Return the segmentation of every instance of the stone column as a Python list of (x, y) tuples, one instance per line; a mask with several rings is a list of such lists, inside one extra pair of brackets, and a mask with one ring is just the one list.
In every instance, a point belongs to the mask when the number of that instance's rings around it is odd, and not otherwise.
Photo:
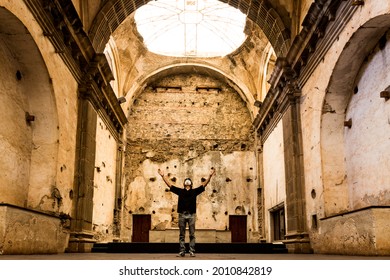
[(78, 115), (77, 141), (76, 156), (75, 184), (74, 188), (71, 230), (68, 251), (73, 252), (90, 252), (94, 242), (92, 228), (93, 201), (94, 183), (95, 160), (96, 140), (97, 113), (88, 99), (79, 98)]
[(120, 141), (118, 144), (117, 154), (116, 169), (116, 178), (115, 195), (114, 222), (113, 220), (114, 227), (113, 232), (116, 240), (120, 240), (121, 225), (122, 205), (122, 171), (124, 166), (123, 165), (123, 155), (124, 151), (123, 147), (123, 143)]
[(258, 179), (257, 194), (258, 224), (258, 229), (260, 236), (260, 242), (265, 242), (266, 240), (265, 227), (265, 222), (264, 199), (264, 188), (263, 190), (264, 183), (264, 179), (263, 156), (263, 146), (261, 140), (261, 135), (258, 133), (256, 133), (256, 145), (257, 145), (256, 149), (257, 169)]
[(286, 244), (289, 252), (296, 253), (310, 253), (311, 251), (309, 236), (307, 232), (306, 217), (306, 210), (304, 175), (303, 164), (302, 143), (302, 139), (299, 97), (293, 94), (286, 96), (286, 108), (282, 118), (283, 128), (285, 167), (286, 189), (286, 199), (285, 203), (286, 211)]

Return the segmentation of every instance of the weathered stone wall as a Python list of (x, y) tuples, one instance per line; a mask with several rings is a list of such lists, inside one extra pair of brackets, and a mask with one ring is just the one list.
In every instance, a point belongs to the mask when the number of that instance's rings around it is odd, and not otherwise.
[[(361, 218), (366, 212), (361, 212), (357, 215), (341, 216), (325, 219), (338, 213), (348, 213), (359, 208), (372, 205), (388, 205), (388, 169), (381, 167), (389, 165), (388, 151), (384, 151), (384, 146), (388, 148), (389, 132), (387, 103), (378, 96), (389, 85), (388, 68), (388, 42), (384, 49), (365, 50), (372, 40), (365, 41), (388, 21), (388, 15), (368, 25), (370, 29), (361, 26), (378, 16), (389, 14), (389, 4), (377, 5), (372, 2), (365, 2), (365, 5), (359, 8), (319, 65), (302, 89), (301, 108), (304, 165), (306, 192), (306, 206), (307, 220), (312, 246), (316, 252), (354, 254), (362, 244), (361, 239), (354, 237), (355, 232), (366, 236), (370, 235), (372, 240), (388, 238), (388, 234), (382, 231), (375, 232), (369, 229), (372, 222)], [(356, 66), (352, 62), (366, 59), (358, 54), (370, 53), (360, 71), (351, 76)], [(390, 251), (389, 247), (380, 251), (375, 248), (375, 241), (364, 245), (371, 246), (367, 252), (382, 254)], [(375, 224), (379, 227), (386, 227), (387, 221), (379, 219)], [(352, 128), (345, 127), (343, 122), (352, 117)], [(341, 53), (346, 57), (334, 73)], [(329, 245), (338, 237), (337, 250)], [(354, 51), (347, 51), (343, 54), (343, 49), (353, 46)], [(352, 223), (356, 230), (352, 232), (350, 226), (342, 226)], [(341, 244), (348, 239), (348, 247)], [(336, 81), (337, 87), (332, 84), (331, 80)], [(356, 35), (360, 28), (362, 33)], [(343, 236), (342, 242), (338, 236)]]
[(263, 160), (264, 192), (264, 223), (267, 242), (272, 242), (272, 222), (270, 210), (274, 207), (279, 206), (285, 202), (286, 196), (286, 186), (284, 156), (283, 129), (281, 121), (275, 128), (273, 132), (264, 144), (263, 149)]
[(31, 129), (27, 124), (25, 120), (25, 114), (28, 110), (27, 105), (27, 100), (18, 84), (15, 76), (18, 69), (15, 62), (10, 54), (9, 50), (1, 37), (0, 42), (0, 74), (2, 78), (0, 82), (0, 105), (1, 103), (0, 117), (2, 125), (0, 127), (0, 151), (2, 156), (0, 158), (0, 166), (2, 175), (0, 178), (0, 183), (1, 201), (10, 203), (21, 206), (25, 205), (27, 201), (30, 163), (32, 135), (31, 134)]
[[(0, 82), (0, 105), (1, 109), (0, 128), (0, 150), (2, 154), (0, 161), (1, 174), (0, 179), (0, 202), (7, 204), (39, 211), (21, 210), (21, 214), (9, 215), (7, 211), (1, 213), (5, 234), (0, 236), (0, 247), (6, 242), (18, 242), (18, 253), (27, 253), (42, 252), (40, 236), (43, 230), (64, 234), (59, 243), (59, 234), (41, 235), (45, 239), (45, 252), (59, 252), (65, 250), (67, 239), (69, 223), (65, 222), (66, 227), (62, 226), (60, 218), (71, 214), (75, 158), (75, 143), (77, 119), (77, 84), (60, 57), (49, 42), (23, 1), (0, 1), (1, 24), (0, 33), (0, 73), (2, 78)], [(26, 233), (22, 243), (19, 237), (7, 234), (7, 229)], [(40, 227), (39, 223), (49, 219), (50, 227)], [(35, 117), (32, 121), (26, 121), (26, 112)], [(26, 219), (37, 221), (35, 226), (25, 223)], [(41, 220), (40, 211), (50, 214)], [(18, 228), (6, 228), (12, 224), (17, 224)]]
[(0, 254), (48, 254), (63, 253), (67, 247), (69, 236), (66, 229), (63, 228), (68, 225), (59, 218), (44, 214), (16, 207), (4, 205), (0, 205)]
[(115, 196), (117, 173), (117, 143), (110, 131), (104, 123), (101, 118), (98, 118), (96, 134), (96, 157), (95, 164), (94, 185), (93, 208), (93, 215), (92, 217), (94, 236), (98, 242), (112, 241), (114, 237), (114, 227), (113, 222), (114, 220)]
[[(212, 78), (195, 74), (185, 74), (167, 77), (154, 83), (153, 87), (148, 87), (135, 101), (130, 114), (127, 129), (127, 137), (124, 174), (125, 178), (125, 202), (122, 223), (122, 239), (130, 238), (132, 229), (131, 214), (152, 214), (152, 229), (161, 230), (168, 228), (177, 227), (177, 196), (166, 191), (166, 187), (157, 172), (158, 168), (164, 170), (178, 187), (182, 187), (183, 180), (187, 177), (192, 177), (195, 187), (201, 183), (202, 178), (207, 178), (212, 166), (217, 170), (205, 192), (198, 197), (198, 228), (224, 230), (228, 228), (228, 218), (230, 214), (241, 214), (248, 215), (248, 227), (250, 241), (257, 238), (257, 168), (254, 150), (254, 139), (249, 112), (239, 95), (231, 88), (225, 84)], [(196, 90), (196, 86), (210, 88)]]
[[(70, 213), (72, 204), (71, 195), (73, 187), (74, 174), (77, 115), (77, 83), (49, 41), (43, 34), (42, 30), (36, 22), (32, 15), (22, 1), (13, 2), (5, 1), (0, 1), (2, 6), (16, 16), (26, 28), (24, 32), (30, 34), (37, 50), (31, 49), (31, 43), (23, 40), (23, 36), (18, 38), (14, 36), (15, 42), (19, 49), (13, 49), (14, 58), (18, 60), (18, 64), (23, 66), (21, 72), (28, 81), (23, 92), (31, 98), (40, 98), (38, 104), (34, 103), (34, 108), (31, 112), (36, 115), (36, 123), (42, 122), (42, 117), (52, 119), (49, 127), (46, 119), (44, 125), (39, 128), (39, 132), (34, 130), (38, 124), (32, 125), (34, 135), (39, 136), (40, 144), (35, 147), (39, 151), (36, 156), (37, 164), (48, 164), (53, 165), (54, 173), (45, 175), (53, 176), (51, 180), (59, 191), (62, 198), (59, 212)], [(50, 198), (53, 187), (46, 185), (45, 194), (38, 192), (33, 204), (29, 207), (38, 207), (40, 200), (47, 194)], [(51, 152), (50, 156), (42, 156), (46, 153), (44, 145), (48, 138), (58, 147)], [(16, 79), (16, 73), (11, 73), (12, 80)], [(43, 206), (40, 210), (50, 210)], [(51, 115), (45, 115), (48, 111)], [(47, 204), (52, 206), (51, 202)]]
[(311, 235), (311, 240), (315, 253), (336, 254), (367, 255), (389, 255), (390, 244), (389, 239), (390, 222), (389, 217), (389, 209), (371, 208), (355, 212), (352, 212), (345, 215), (340, 215), (325, 219), (320, 221), (321, 225), (320, 231), (316, 232)]
[(380, 92), (390, 88), (390, 68), (390, 37), (388, 32), (382, 39), (382, 43), (377, 45), (360, 69), (356, 83), (355, 93), (351, 97), (346, 114), (346, 120), (352, 119), (352, 125), (350, 129), (346, 129), (345, 134), (345, 142), (346, 172), (348, 175), (348, 184), (350, 205), (352, 209), (358, 209), (364, 207), (375, 205), (390, 205), (390, 154), (389, 150), (390, 138), (390, 102), (384, 98), (380, 98)]

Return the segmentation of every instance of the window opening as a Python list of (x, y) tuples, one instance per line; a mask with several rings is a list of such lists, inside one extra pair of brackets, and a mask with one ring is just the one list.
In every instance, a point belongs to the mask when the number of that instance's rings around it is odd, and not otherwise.
[(224, 56), (239, 48), (246, 38), (244, 31), (246, 20), (246, 16), (239, 10), (217, 0), (158, 0), (156, 1), (151, 1), (137, 10), (135, 14), (135, 20), (138, 31), (141, 35), (149, 51), (159, 54), (171, 56), (184, 57), (205, 57)]

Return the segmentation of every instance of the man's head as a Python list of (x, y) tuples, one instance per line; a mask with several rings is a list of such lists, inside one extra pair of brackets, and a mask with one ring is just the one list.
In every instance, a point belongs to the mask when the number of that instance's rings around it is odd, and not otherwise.
[(190, 178), (186, 178), (184, 181), (184, 188), (189, 189), (193, 188), (192, 187), (192, 180)]

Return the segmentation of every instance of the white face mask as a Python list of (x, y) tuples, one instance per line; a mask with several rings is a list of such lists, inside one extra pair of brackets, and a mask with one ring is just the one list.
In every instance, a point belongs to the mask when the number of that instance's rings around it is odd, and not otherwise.
[(187, 186), (187, 185), (189, 186), (193, 185), (191, 183), (191, 180), (187, 179), (184, 181), (184, 185)]

